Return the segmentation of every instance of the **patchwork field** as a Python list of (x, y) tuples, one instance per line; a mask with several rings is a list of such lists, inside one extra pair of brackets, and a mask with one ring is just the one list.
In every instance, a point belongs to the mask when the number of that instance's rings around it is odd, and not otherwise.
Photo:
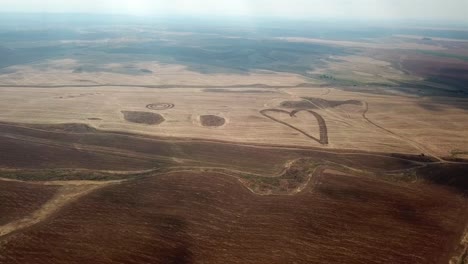
[[(8, 122), (48, 124), (77, 123), (88, 124), (92, 127), (110, 131), (123, 131), (164, 137), (199, 138), (247, 143), (319, 147), (330, 149), (353, 149), (369, 151), (423, 154), (441, 158), (450, 157), (455, 150), (468, 151), (466, 108), (468, 98), (440, 97), (436, 99), (345, 91), (327, 87), (287, 88), (251, 88), (246, 93), (240, 88), (219, 88), (215, 91), (193, 88), (173, 88), (169, 89), (108, 87), (92, 88), (75, 87), (71, 88), (0, 88), (0, 121)], [(213, 122), (216, 115), (216, 128), (204, 126), (205, 116), (214, 116), (208, 118)], [(253, 93), (256, 89), (261, 92)]]
[(424, 28), (368, 28), (353, 31), (347, 26), (296, 25), (293, 21), (260, 25), (256, 28), (193, 21), (188, 23), (113, 25), (77, 25), (37, 30), (32, 26), (21, 30), (0, 28), (0, 264), (99, 263), (358, 263), (458, 264), (468, 263), (468, 91), (466, 87), (468, 35), (467, 31)]

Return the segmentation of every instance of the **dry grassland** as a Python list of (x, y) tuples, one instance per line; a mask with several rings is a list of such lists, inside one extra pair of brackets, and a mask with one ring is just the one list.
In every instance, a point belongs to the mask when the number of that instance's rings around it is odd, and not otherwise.
[[(42, 123), (47, 124), (70, 123), (85, 123), (102, 130), (121, 131), (168, 137), (201, 138), (237, 142), (363, 150), (368, 151), (425, 154), (442, 157), (450, 156), (455, 150), (461, 157), (468, 147), (466, 110), (462, 106), (468, 104), (468, 99), (440, 98), (436, 101), (418, 98), (342, 91), (337, 89), (316, 87), (279, 89), (262, 89), (253, 96), (251, 92), (242, 93), (242, 89), (229, 88), (229, 94), (218, 90), (212, 92), (199, 88), (161, 89), (110, 87), (97, 88), (0, 88), (0, 121), (24, 123)], [(282, 102), (301, 102), (308, 99), (320, 100), (341, 101), (354, 100), (363, 104), (344, 104), (333, 107), (316, 106), (311, 108), (324, 119), (328, 130), (328, 145), (322, 145), (296, 130), (263, 116), (260, 111), (267, 109), (275, 109), (291, 111), (295, 109), (282, 107)], [(287, 115), (277, 117), (319, 139), (320, 128), (316, 118), (301, 111), (294, 117)], [(161, 115), (166, 121), (156, 126), (132, 123), (125, 120), (121, 111), (137, 111), (150, 112)], [(200, 116), (215, 115), (225, 119), (225, 125), (214, 128), (204, 127), (200, 122)], [(173, 108), (151, 110), (146, 106), (159, 103), (175, 104)], [(315, 104), (313, 100), (304, 105)]]
[[(0, 75), (0, 85), (55, 85), (60, 84), (83, 85), (110, 85), (114, 84), (125, 85), (207, 85), (214, 86), (218, 85), (222, 86), (227, 84), (234, 85), (240, 85), (263, 84), (275, 86), (290, 86), (300, 84), (305, 82), (304, 78), (297, 74), (287, 73), (279, 73), (268, 71), (263, 71), (253, 72), (249, 74), (204, 74), (188, 70), (186, 66), (167, 64), (161, 64), (157, 62), (131, 62), (123, 64), (115, 63), (105, 65), (97, 72), (75, 72), (80, 66), (78, 61), (71, 59), (65, 59), (61, 60), (50, 60), (45, 62), (26, 65), (12, 66), (5, 69), (6, 73)], [(155, 74), (141, 74), (137, 76), (125, 73), (129, 69), (143, 69)]]

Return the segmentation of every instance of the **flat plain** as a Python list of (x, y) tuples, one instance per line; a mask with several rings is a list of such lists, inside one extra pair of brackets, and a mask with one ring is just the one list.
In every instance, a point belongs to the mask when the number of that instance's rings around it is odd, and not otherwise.
[(53, 30), (44, 35), (36, 32), (0, 31), (0, 52), (5, 58), (0, 67), (0, 263), (284, 263), (467, 263), (468, 185), (468, 94), (465, 86), (468, 48), (464, 31), (448, 38), (437, 30), (406, 29), (400, 34), (382, 32), (383, 36), (370, 38), (366, 33), (341, 32), (341, 37), (319, 38), (312, 32), (298, 32), (304, 36), (289, 36), (286, 29), (277, 29), (275, 34), (262, 31), (258, 39), (248, 32), (206, 27), (187, 32), (171, 24), (163, 30), (153, 26), (106, 29), (89, 27), (86, 32), (71, 30), (65, 39)]

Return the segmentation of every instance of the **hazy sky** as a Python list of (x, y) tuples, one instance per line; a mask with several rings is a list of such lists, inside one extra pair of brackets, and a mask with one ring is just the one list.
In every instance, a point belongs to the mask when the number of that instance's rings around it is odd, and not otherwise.
[(455, 20), (468, 22), (468, 0), (234, 0), (230, 1), (224, 0), (0, 0), (0, 11), (9, 12), (73, 12), (130, 14), (135, 15), (155, 15), (166, 14), (217, 15), (272, 16), (306, 18), (343, 18), (382, 19)]

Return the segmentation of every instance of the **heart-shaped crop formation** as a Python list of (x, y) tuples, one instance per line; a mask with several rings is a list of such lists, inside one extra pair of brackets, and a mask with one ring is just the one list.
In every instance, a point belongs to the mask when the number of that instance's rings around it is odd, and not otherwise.
[[(328, 133), (326, 123), (321, 115), (311, 110), (303, 109), (294, 110), (290, 112), (285, 110), (277, 109), (266, 109), (259, 111), (262, 115), (272, 120), (281, 124), (289, 127), (301, 133), (309, 138), (314, 140), (323, 145), (328, 145)], [(319, 139), (315, 137), (309, 133), (298, 127), (292, 124), (291, 120), (284, 119), (280, 119), (270, 114), (273, 113), (281, 113), (288, 114), (290, 118), (299, 118), (296, 114), (300, 112), (306, 112), (315, 117), (319, 127), (319, 133), (320, 137)]]

